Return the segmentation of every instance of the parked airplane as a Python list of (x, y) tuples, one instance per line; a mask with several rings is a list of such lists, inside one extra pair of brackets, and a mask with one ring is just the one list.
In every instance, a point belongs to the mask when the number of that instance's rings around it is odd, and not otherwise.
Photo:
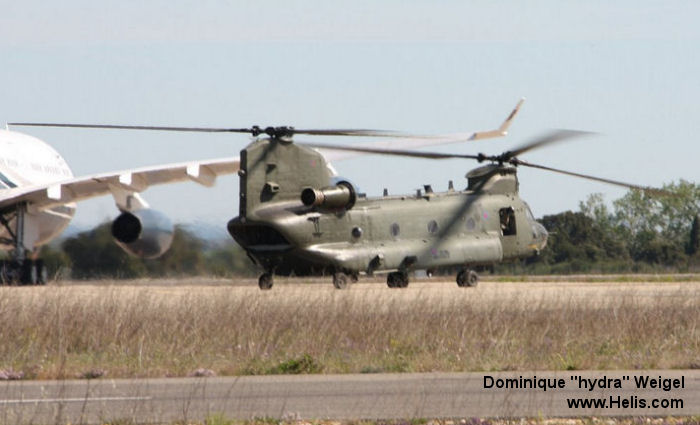
[[(68, 225), (75, 212), (76, 202), (101, 195), (111, 194), (120, 213), (112, 224), (112, 235), (119, 246), (131, 254), (146, 258), (157, 258), (169, 249), (175, 227), (166, 215), (150, 207), (139, 193), (152, 186), (189, 180), (208, 187), (214, 185), (218, 176), (238, 172), (240, 163), (239, 157), (232, 157), (152, 166), (127, 170), (75, 177), (63, 157), (48, 144), (33, 136), (9, 130), (9, 126), (25, 125), (71, 127), (76, 125), (23, 123), (8, 123), (6, 130), (0, 130), (0, 249), (9, 253), (9, 259), (0, 261), (0, 283), (41, 284), (46, 283), (46, 271), (42, 261), (38, 256), (39, 248), (59, 236)], [(506, 136), (508, 128), (523, 102), (522, 99), (500, 127), (494, 130), (423, 138), (392, 139), (373, 143), (372, 146), (384, 148), (417, 148), (473, 140)], [(323, 153), (328, 160), (343, 159), (360, 154), (351, 152), (331, 152), (324, 149)], [(77, 125), (82, 127), (147, 129), (139, 126), (104, 126)], [(193, 128), (179, 131), (199, 131)]]

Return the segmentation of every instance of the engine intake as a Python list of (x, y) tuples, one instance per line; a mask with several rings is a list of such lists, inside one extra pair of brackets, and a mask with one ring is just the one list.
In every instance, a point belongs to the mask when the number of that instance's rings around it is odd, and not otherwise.
[(355, 190), (351, 184), (342, 180), (335, 187), (328, 187), (321, 189), (307, 188), (302, 191), (301, 196), (302, 203), (306, 206), (316, 206), (328, 209), (342, 209), (349, 210), (354, 206), (356, 199), (356, 194)]
[(112, 234), (117, 244), (128, 253), (140, 257), (150, 259), (159, 257), (170, 248), (174, 233), (174, 227), (169, 218), (162, 213), (151, 209), (143, 209), (139, 210), (122, 212), (114, 221), (112, 225)]

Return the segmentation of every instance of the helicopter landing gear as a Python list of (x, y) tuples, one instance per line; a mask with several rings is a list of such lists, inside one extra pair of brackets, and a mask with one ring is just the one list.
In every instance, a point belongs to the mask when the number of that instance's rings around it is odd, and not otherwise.
[(273, 284), (273, 275), (270, 273), (265, 273), (261, 274), (258, 281), (259, 288), (262, 290), (269, 290), (272, 288)]
[(338, 272), (333, 274), (333, 284), (336, 289), (346, 289), (351, 281), (351, 277), (346, 274), (341, 272)]
[(408, 287), (409, 281), (407, 272), (392, 272), (387, 275), (387, 284), (389, 288), (404, 288)]
[(458, 287), (473, 287), (477, 286), (479, 277), (476, 271), (470, 269), (461, 270), (457, 275), (456, 280)]

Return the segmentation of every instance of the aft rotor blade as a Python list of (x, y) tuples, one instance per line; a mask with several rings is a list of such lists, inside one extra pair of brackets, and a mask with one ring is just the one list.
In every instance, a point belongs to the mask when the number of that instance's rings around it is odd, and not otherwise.
[(366, 153), (395, 156), (421, 158), (434, 159), (449, 159), (453, 158), (470, 159), (478, 160), (483, 157), (476, 155), (455, 154), (432, 152), (426, 152), (394, 149), (376, 148), (361, 146), (355, 146), (328, 144), (310, 143), (306, 143), (303, 145), (310, 147), (324, 149)]
[(544, 170), (581, 178), (632, 189), (638, 190), (652, 194), (658, 195), (675, 196), (673, 193), (660, 189), (632, 184), (615, 180), (588, 175), (580, 173), (563, 170), (524, 161), (515, 158), (509, 162), (517, 166), (524, 166)]
[(506, 160), (519, 156), (524, 153), (547, 145), (573, 138), (578, 137), (595, 134), (590, 132), (574, 130), (560, 129), (559, 130), (555, 130), (545, 134), (519, 147), (505, 153), (507, 156)]

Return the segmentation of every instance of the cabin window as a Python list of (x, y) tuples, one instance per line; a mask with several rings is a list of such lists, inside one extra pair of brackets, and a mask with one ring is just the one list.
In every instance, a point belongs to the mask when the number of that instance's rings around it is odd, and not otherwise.
[(433, 234), (437, 233), (437, 232), (439, 228), (438, 224), (435, 220), (431, 220), (428, 224), (427, 228), (428, 228), (429, 233)]
[(535, 221), (534, 215), (533, 215), (531, 210), (528, 204), (526, 202), (525, 204), (525, 210), (527, 218), (531, 221)]
[(516, 234), (516, 222), (514, 209), (511, 206), (506, 208), (501, 208), (499, 211), (500, 225), (503, 236), (508, 236)]
[(351, 232), (352, 236), (357, 239), (361, 237), (363, 232), (361, 228), (359, 227), (354, 227)]
[(394, 237), (398, 237), (400, 234), (400, 227), (398, 223), (393, 223), (390, 227), (390, 231), (392, 236)]

